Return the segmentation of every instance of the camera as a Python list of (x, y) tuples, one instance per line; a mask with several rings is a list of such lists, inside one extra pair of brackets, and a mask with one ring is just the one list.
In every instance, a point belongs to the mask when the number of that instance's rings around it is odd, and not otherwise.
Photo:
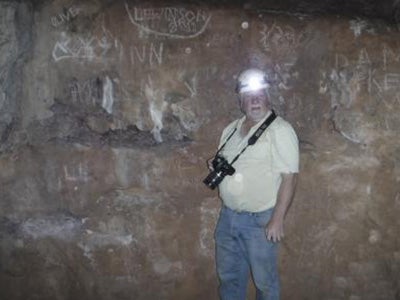
[(235, 173), (235, 169), (227, 161), (223, 156), (217, 154), (213, 160), (212, 165), (214, 169), (203, 181), (203, 183), (207, 185), (210, 189), (214, 190), (222, 181), (226, 175), (232, 175)]

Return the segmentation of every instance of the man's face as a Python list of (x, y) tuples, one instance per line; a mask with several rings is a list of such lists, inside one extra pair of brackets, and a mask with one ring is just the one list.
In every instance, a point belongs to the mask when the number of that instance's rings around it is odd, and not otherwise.
[(240, 100), (240, 108), (243, 113), (248, 117), (254, 121), (258, 121), (262, 119), (266, 114), (269, 110), (269, 103), (267, 94), (265, 90), (259, 90), (257, 91), (247, 92), (239, 94)]

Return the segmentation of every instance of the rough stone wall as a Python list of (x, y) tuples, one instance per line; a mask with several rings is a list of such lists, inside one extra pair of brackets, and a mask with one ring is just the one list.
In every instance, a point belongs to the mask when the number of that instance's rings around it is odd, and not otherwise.
[(307, 299), (392, 300), (400, 298), (400, 187), (400, 88), (400, 34), (397, 26), (377, 20), (281, 13), (250, 7), (196, 4), (180, 2), (76, 1), (55, 0), (39, 3), (0, 1), (0, 299), (217, 299), (217, 281), (214, 269), (213, 232), (220, 205), (216, 192), (209, 191), (201, 182), (207, 174), (205, 160), (213, 155), (221, 131), (228, 122), (239, 116), (234, 91), (236, 74), (248, 65), (266, 69), (272, 82), (271, 96), (275, 110), (293, 124), (301, 141), (301, 174), (295, 201), (286, 220), (287, 237), (281, 246), (280, 266), (282, 274), (283, 299)]

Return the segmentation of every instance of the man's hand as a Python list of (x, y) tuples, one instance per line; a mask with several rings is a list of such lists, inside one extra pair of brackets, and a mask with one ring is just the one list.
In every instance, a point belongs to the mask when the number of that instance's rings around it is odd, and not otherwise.
[(283, 239), (284, 235), (284, 231), (283, 220), (278, 220), (274, 218), (271, 218), (270, 222), (267, 225), (265, 229), (266, 236), (269, 241), (275, 242), (279, 242)]
[(281, 174), (282, 180), (278, 193), (278, 197), (273, 214), (270, 220), (265, 229), (267, 240), (275, 242), (279, 242), (283, 239), (284, 235), (284, 230), (283, 225), (285, 216), (288, 210), (293, 198), (296, 185), (297, 181), (297, 174)]
[(211, 159), (210, 157), (207, 161), (207, 166), (209, 170), (210, 171), (214, 171), (213, 164), (212, 166), (212, 162), (214, 158), (213, 156)]

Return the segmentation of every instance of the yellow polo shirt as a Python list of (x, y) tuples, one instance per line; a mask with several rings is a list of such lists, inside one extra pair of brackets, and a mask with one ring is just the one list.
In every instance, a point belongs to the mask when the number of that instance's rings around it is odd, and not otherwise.
[[(298, 140), (295, 132), (290, 124), (278, 116), (264, 132), (254, 145), (248, 147), (245, 151), (233, 165), (236, 171), (232, 176), (227, 175), (223, 180), (219, 186), (219, 193), (225, 205), (233, 210), (242, 211), (257, 212), (265, 210), (275, 206), (277, 198), (278, 191), (282, 180), (281, 173), (298, 173), (299, 169), (299, 151)], [(247, 141), (265, 120), (269, 114), (251, 129), (245, 138), (240, 137), (240, 129), (246, 117), (244, 117), (233, 122), (226, 127), (223, 132), (220, 141), (220, 146), (223, 144), (236, 127), (236, 131), (227, 143), (221, 153), (230, 163), (237, 154), (247, 145)]]

